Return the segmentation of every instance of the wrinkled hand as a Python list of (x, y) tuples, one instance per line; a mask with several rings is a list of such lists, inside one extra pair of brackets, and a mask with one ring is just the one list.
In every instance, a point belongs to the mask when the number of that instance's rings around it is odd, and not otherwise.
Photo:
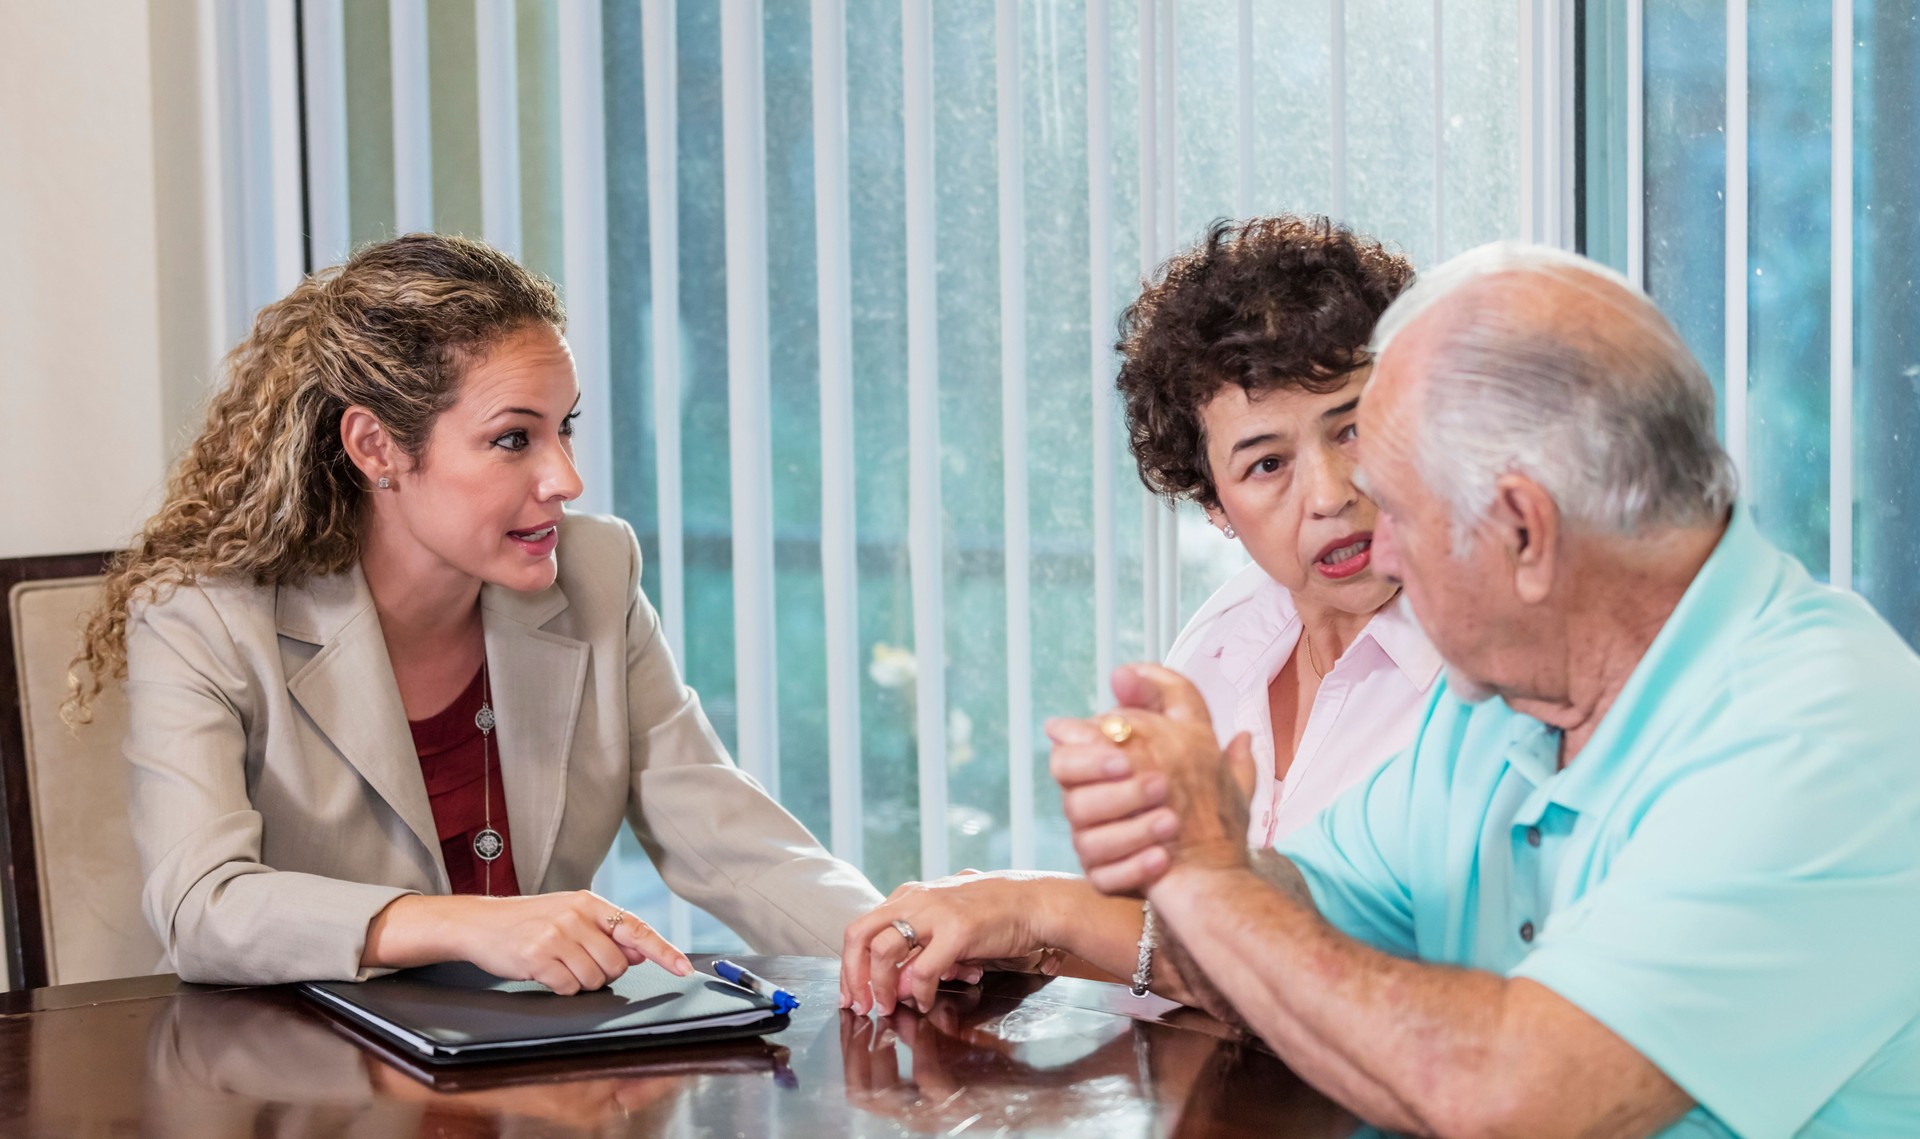
[[(843, 939), (840, 1006), (864, 1014), (871, 1009), (888, 1016), (898, 1003), (909, 1002), (922, 1011), (931, 1009), (939, 982), (957, 978), (977, 984), (984, 968), (1058, 968), (1058, 954), (1047, 954), (1044, 933), (1050, 886), (1066, 876), (1010, 871), (987, 873), (966, 871), (928, 883), (909, 882), (894, 891), (884, 903), (847, 926)], [(891, 922), (904, 919), (915, 931), (919, 948), (910, 948)]]
[[(650, 959), (679, 976), (688, 976), (693, 968), (687, 957), (640, 919), (588, 890), (508, 898), (473, 898), (463, 916), (464, 958), (490, 973), (513, 980), (534, 980), (563, 995), (602, 988), (630, 968)], [(617, 926), (608, 924), (615, 914), (623, 915)]]
[(1246, 865), (1245, 843), (1253, 769), (1249, 735), (1236, 735), (1223, 755), (1203, 699), (1187, 679), (1158, 665), (1142, 664), (1117, 668), (1112, 681), (1120, 706), (1108, 715), (1120, 715), (1133, 727), (1130, 739), (1118, 745), (1103, 733), (1097, 720), (1053, 720), (1046, 727), (1054, 745), (1050, 770), (1062, 789), (1063, 810), (1072, 830), (1073, 843), (1091, 884), (1104, 893), (1139, 896), (1177, 864), (1222, 868)]

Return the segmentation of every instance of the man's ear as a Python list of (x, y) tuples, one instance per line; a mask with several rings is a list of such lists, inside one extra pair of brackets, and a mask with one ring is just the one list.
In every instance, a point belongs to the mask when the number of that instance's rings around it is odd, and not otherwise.
[(1557, 505), (1547, 491), (1531, 478), (1517, 474), (1506, 474), (1497, 480), (1493, 507), (1489, 521), (1496, 525), (1512, 569), (1515, 593), (1524, 603), (1537, 604), (1550, 595), (1557, 566), (1558, 541), (1561, 519)]
[(361, 473), (370, 486), (380, 477), (396, 477), (406, 468), (402, 453), (375, 415), (368, 409), (359, 405), (351, 405), (343, 412), (340, 429), (342, 444), (350, 460)]

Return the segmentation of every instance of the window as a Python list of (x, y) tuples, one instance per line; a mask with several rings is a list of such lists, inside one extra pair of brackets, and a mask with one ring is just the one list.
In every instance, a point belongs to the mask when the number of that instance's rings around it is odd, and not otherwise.
[[(588, 509), (619, 512), (641, 534), (647, 591), (720, 736), (804, 823), (883, 887), (965, 866), (1073, 866), (1039, 723), (1097, 708), (1112, 663), (1162, 654), (1182, 622), (1245, 558), (1190, 508), (1172, 512), (1144, 495), (1127, 454), (1112, 395), (1114, 321), (1147, 271), (1218, 218), (1286, 210), (1327, 213), (1402, 246), (1420, 265), (1522, 228), (1565, 183), (1531, 174), (1522, 157), (1547, 155), (1560, 57), (1543, 48), (1560, 27), (1547, 0), (684, 0), (301, 0), (297, 18), (232, 11), (222, 80), (300, 108), (305, 145), (291, 198), (283, 155), (258, 192), (278, 203), (247, 241), (275, 239), (298, 216), (309, 265), (336, 262), (356, 243), (422, 227), (484, 236), (563, 284), (584, 388), (581, 454)], [(694, 948), (722, 948), (730, 934), (667, 896), (629, 835), (598, 885)], [(245, 312), (284, 290), (284, 271), (246, 294)], [(240, 168), (269, 141), (230, 134)]]
[(1920, 547), (1910, 523), (1920, 505), (1913, 453), (1920, 430), (1920, 297), (1912, 280), (1920, 238), (1914, 207), (1920, 183), (1913, 133), (1920, 92), (1911, 64), (1920, 45), (1920, 11), (1884, 0), (1802, 5), (1720, 0), (1645, 5), (1616, 1), (1589, 6), (1588, 40), (1600, 55), (1590, 73), (1597, 87), (1644, 92), (1644, 117), (1634, 119), (1625, 100), (1588, 97), (1589, 136), (1611, 141), (1612, 155), (1590, 165), (1587, 241), (1595, 254), (1639, 276), (1706, 366), (1721, 396), (1723, 435), (1742, 472), (1743, 493), (1763, 531), (1822, 579), (1857, 589), (1913, 643), (1920, 634)]

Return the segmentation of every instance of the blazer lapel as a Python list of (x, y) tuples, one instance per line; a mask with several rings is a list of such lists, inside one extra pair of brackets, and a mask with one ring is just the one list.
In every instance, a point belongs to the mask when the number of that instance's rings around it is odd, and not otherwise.
[(277, 603), (277, 622), (280, 634), (321, 646), (319, 652), (288, 680), (287, 689), (315, 726), (401, 818), (432, 856), (443, 892), (450, 889), (426, 789), (375, 609), (358, 566), (341, 574), (313, 581), (303, 588), (281, 588)]
[(520, 594), (490, 585), (482, 588), (482, 609), (492, 700), (497, 715), (500, 772), (507, 802), (516, 875), (523, 893), (540, 892), (561, 825), (570, 753), (584, 689), (589, 652), (587, 644), (540, 628), (568, 606), (557, 584), (537, 593)]

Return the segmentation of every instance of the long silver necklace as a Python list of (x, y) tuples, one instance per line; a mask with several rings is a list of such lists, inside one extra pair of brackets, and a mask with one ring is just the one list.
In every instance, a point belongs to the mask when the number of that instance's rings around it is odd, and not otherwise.
[(497, 721), (490, 700), (490, 686), (486, 663), (483, 658), (483, 701), (475, 716), (474, 721), (483, 738), (483, 763), (484, 827), (473, 837), (473, 848), (476, 855), (484, 863), (485, 893), (491, 897), (491, 864), (503, 854), (506, 845), (503, 836), (491, 826), (491, 800), (490, 777), (491, 772), (490, 737)]

